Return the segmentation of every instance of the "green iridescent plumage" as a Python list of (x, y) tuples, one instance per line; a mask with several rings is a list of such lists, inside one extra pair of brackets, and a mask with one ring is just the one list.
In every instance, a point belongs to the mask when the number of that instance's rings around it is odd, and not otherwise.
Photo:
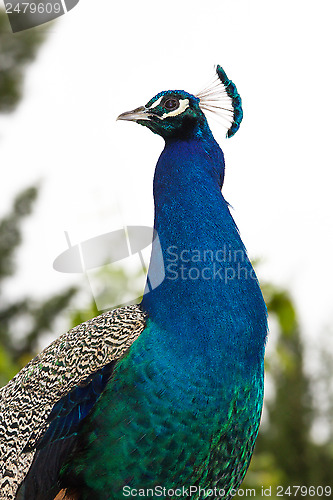
[[(96, 497), (102, 500), (124, 498), (131, 488), (154, 492), (150, 494), (150, 498), (159, 498), (157, 486), (161, 485), (168, 490), (191, 487), (191, 499), (205, 498), (200, 489), (216, 488), (221, 494), (212, 498), (230, 498), (230, 493), (237, 489), (246, 472), (257, 435), (262, 403), (263, 380), (249, 380), (245, 388), (243, 379), (231, 387), (218, 387), (213, 377), (196, 377), (187, 365), (186, 374), (174, 358), (156, 361), (152, 339), (152, 327), (148, 319), (147, 328), (131, 348), (128, 354), (116, 367), (113, 377), (92, 413), (88, 423), (83, 429), (77, 452), (77, 457), (66, 466), (62, 473), (64, 483), (74, 487), (77, 482), (86, 484), (81, 499)], [(221, 401), (229, 403), (221, 413)]]

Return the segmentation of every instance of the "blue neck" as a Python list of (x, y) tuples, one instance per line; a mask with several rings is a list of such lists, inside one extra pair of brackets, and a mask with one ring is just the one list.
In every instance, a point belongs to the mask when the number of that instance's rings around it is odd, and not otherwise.
[[(224, 175), (224, 156), (208, 128), (203, 136), (184, 140), (171, 140), (167, 142), (157, 164), (154, 181), (155, 225), (160, 241), (164, 264), (165, 278), (161, 285), (144, 295), (142, 306), (148, 312), (150, 320), (166, 333), (169, 342), (179, 343), (184, 353), (197, 348), (211, 351), (210, 359), (221, 360), (225, 352), (233, 363), (236, 358), (246, 365), (256, 363), (262, 358), (266, 333), (266, 310), (258, 283), (235, 224), (221, 192)], [(160, 249), (153, 245), (149, 274), (150, 278), (162, 271)]]

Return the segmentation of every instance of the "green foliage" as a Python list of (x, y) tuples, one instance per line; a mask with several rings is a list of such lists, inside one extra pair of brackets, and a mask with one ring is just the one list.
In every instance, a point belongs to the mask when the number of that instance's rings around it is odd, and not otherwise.
[(10, 112), (16, 107), (22, 96), (22, 88), (25, 66), (35, 58), (38, 49), (44, 39), (46, 34), (46, 30), (45, 26), (28, 30), (13, 34), (10, 25), (6, 12), (0, 8), (0, 112)]
[(31, 187), (18, 195), (14, 202), (12, 212), (0, 221), (0, 275), (1, 279), (12, 275), (14, 271), (14, 252), (21, 243), (21, 237), (20, 226), (23, 218), (31, 213), (32, 207), (37, 195), (37, 187)]
[(52, 327), (54, 322), (68, 305), (77, 290), (73, 287), (41, 301), (37, 301), (27, 297), (11, 302), (4, 297), (4, 283), (15, 274), (15, 254), (17, 249), (22, 242), (22, 223), (24, 218), (31, 213), (38, 192), (36, 187), (30, 187), (19, 194), (14, 201), (11, 212), (0, 220), (0, 296), (1, 300), (0, 311), (0, 386), (5, 384), (23, 366), (36, 354), (43, 334), (48, 334)]
[[(0, 386), (5, 384), (24, 365), (36, 354), (41, 336), (50, 331), (53, 323), (68, 304), (76, 290), (72, 288), (39, 302), (26, 297), (10, 302), (4, 295), (4, 285), (15, 273), (15, 252), (22, 242), (22, 224), (25, 217), (30, 215), (39, 190), (33, 186), (20, 193), (15, 199), (10, 213), (0, 219), (0, 366)], [(46, 35), (46, 30), (45, 26), (28, 30), (13, 34), (11, 30), (7, 14), (4, 10), (0, 8), (0, 112), (8, 112), (13, 111), (21, 99), (22, 93), (24, 72), (29, 62), (33, 61)]]

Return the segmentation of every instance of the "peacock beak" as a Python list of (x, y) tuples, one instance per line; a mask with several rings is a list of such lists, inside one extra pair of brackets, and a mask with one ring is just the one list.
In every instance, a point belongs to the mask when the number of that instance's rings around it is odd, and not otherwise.
[(121, 114), (117, 117), (117, 120), (125, 120), (132, 121), (145, 120), (149, 120), (149, 115), (148, 117), (149, 109), (143, 106), (142, 106), (130, 111), (128, 111)]

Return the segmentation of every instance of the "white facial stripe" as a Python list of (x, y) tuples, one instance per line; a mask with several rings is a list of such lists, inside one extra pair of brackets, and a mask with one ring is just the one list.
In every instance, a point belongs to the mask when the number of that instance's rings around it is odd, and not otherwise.
[(158, 106), (160, 103), (163, 97), (162, 95), (160, 98), (151, 105), (149, 109), (152, 109)]
[(176, 116), (184, 112), (189, 106), (189, 99), (182, 99), (178, 101), (180, 102), (180, 104), (178, 108), (173, 111), (167, 112), (163, 114), (160, 118), (163, 120), (164, 118), (172, 116)]

